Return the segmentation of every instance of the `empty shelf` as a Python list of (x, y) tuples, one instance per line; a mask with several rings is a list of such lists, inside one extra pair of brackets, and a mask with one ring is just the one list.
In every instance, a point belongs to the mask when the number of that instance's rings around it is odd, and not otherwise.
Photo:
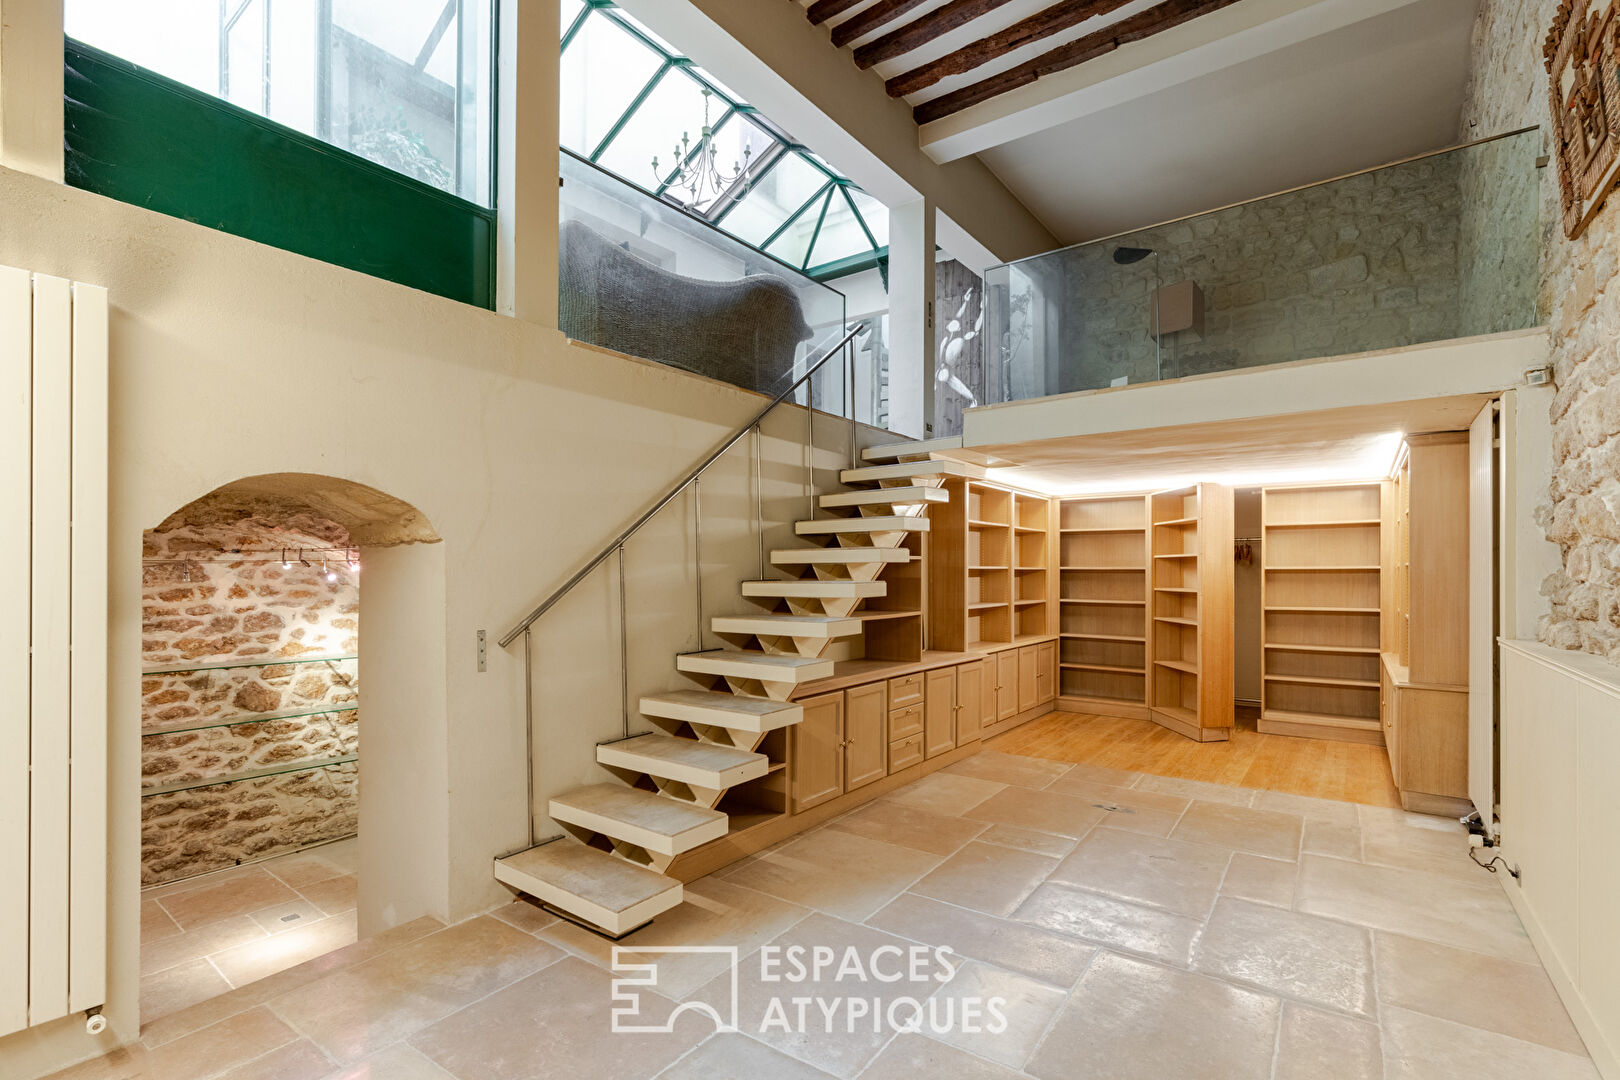
[(1084, 565), (1066, 565), (1059, 568), (1064, 571), (1103, 572), (1146, 572), (1146, 566), (1124, 566)]
[(971, 528), (1010, 528), (1010, 522), (999, 522), (976, 519), (969, 519), (968, 523)]
[(1115, 533), (1141, 533), (1147, 528), (1145, 524), (1130, 526), (1062, 528), (1060, 532), (1066, 534), (1092, 534)]
[(1163, 593), (1186, 594), (1191, 594), (1196, 595), (1199, 589), (1190, 587), (1163, 587), (1155, 586), (1153, 591)]
[(1106, 599), (1062, 598), (1059, 603), (1110, 606), (1146, 606), (1146, 600)]
[(1266, 566), (1265, 571), (1270, 572), (1378, 572), (1382, 568), (1377, 565), (1323, 565), (1321, 566)]
[(967, 605), (967, 610), (972, 611), (985, 610), (999, 608), (1005, 608), (1009, 606), (1009, 601), (996, 601), (992, 602), (980, 602)]
[(1364, 680), (1290, 674), (1286, 675), (1268, 673), (1264, 675), (1264, 681), (1297, 684), (1319, 685), (1346, 688), (1377, 689), (1380, 685), (1378, 680)]
[(1326, 653), (1331, 654), (1354, 654), (1379, 655), (1380, 649), (1376, 646), (1360, 646), (1309, 644), (1277, 642), (1268, 642), (1264, 644), (1264, 649), (1283, 651)]
[(1200, 519), (1196, 517), (1184, 517), (1184, 518), (1165, 520), (1152, 523), (1157, 526), (1173, 526), (1196, 525)]
[(1043, 604), (1046, 602), (1045, 598), (1038, 598), (1036, 599), (1020, 599), (1013, 602), (1015, 607), (1024, 607), (1039, 604)]
[(1090, 640), (1126, 643), (1145, 643), (1145, 637), (1134, 636), (1063, 632), (1059, 637), (1082, 640)]
[(1311, 606), (1285, 606), (1268, 606), (1263, 609), (1269, 613), (1326, 614), (1342, 614), (1377, 615), (1381, 613), (1381, 609), (1377, 607), (1333, 607)]
[(1153, 711), (1162, 713), (1190, 727), (1197, 728), (1201, 726), (1196, 712), (1181, 706), (1156, 704), (1151, 707)]
[(1115, 674), (1138, 675), (1145, 675), (1144, 669), (1139, 668), (1094, 664), (1064, 662), (1059, 665), (1062, 669), (1092, 671)]
[(1314, 713), (1295, 712), (1267, 709), (1262, 712), (1262, 720), (1302, 724), (1347, 728), (1370, 731), (1381, 730), (1381, 721), (1376, 718)]
[(1177, 617), (1156, 616), (1153, 621), (1195, 627), (1199, 625), (1199, 621), (1196, 619)]
[(1381, 519), (1366, 519), (1336, 520), (1289, 522), (1271, 522), (1265, 523), (1264, 528), (1271, 529), (1334, 528), (1339, 527), (1364, 527), (1381, 525)]
[(1175, 670), (1187, 674), (1198, 675), (1198, 664), (1188, 661), (1155, 659), (1155, 665)]
[(1169, 554), (1156, 554), (1152, 558), (1165, 560), (1188, 559), (1196, 559), (1199, 557), (1197, 553), (1173, 553)]

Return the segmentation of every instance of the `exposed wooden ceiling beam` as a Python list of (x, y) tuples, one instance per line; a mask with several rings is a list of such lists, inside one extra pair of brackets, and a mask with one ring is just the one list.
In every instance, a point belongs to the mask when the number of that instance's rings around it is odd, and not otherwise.
[(814, 25), (819, 25), (836, 16), (860, 4), (864, 0), (815, 0), (806, 10), (806, 14), (810, 22)]
[(890, 96), (899, 97), (920, 91), (949, 76), (964, 74), (986, 63), (1031, 43), (1053, 35), (1091, 18), (1107, 14), (1125, 5), (1130, 0), (1064, 0), (999, 31), (936, 60), (895, 76), (885, 83)]
[(922, 4), (926, 0), (878, 0), (874, 4), (834, 27), (831, 33), (831, 40), (836, 47), (841, 48), (897, 18)]
[(865, 70), (877, 64), (901, 56), (1006, 4), (1012, 0), (951, 0), (951, 2), (872, 41), (855, 49), (853, 55), (857, 67)]
[(1023, 64), (968, 86), (920, 104), (913, 110), (916, 121), (922, 125), (948, 116), (1006, 92), (1034, 82), (1041, 77), (1076, 66), (1112, 51), (1122, 45), (1141, 40), (1235, 3), (1239, 0), (1165, 0), (1152, 8), (1121, 20), (1098, 31), (1052, 50)]

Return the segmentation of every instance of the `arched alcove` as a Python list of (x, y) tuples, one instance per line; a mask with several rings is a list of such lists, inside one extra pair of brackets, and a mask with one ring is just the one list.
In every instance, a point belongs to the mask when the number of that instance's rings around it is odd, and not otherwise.
[[(321, 474), (273, 473), (233, 480), (178, 508), (144, 534), (141, 614), (142, 876), (158, 938), (143, 933), (143, 972), (143, 1012), (152, 1018), (418, 916), (447, 914), (447, 785), (443, 772), (446, 732), (443, 544), (428, 517), (409, 502), (364, 484)], [(188, 985), (189, 949), (205, 948), (204, 963)], [(193, 948), (185, 938), (213, 927)]]

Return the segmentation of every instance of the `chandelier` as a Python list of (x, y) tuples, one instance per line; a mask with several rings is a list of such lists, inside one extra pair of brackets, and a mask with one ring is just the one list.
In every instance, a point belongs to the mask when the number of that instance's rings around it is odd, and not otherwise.
[(678, 200), (689, 205), (703, 206), (740, 185), (740, 194), (746, 194), (751, 182), (750, 171), (752, 150), (745, 140), (740, 163), (733, 159), (728, 170), (720, 164), (710, 121), (710, 90), (703, 87), (704, 121), (700, 138), (695, 146), (691, 144), (688, 133), (683, 132), (679, 143), (672, 148), (677, 165), (674, 174), (666, 178), (660, 167), (659, 158), (654, 156), (651, 163), (656, 182), (664, 185), (666, 192), (683, 191), (687, 197)]

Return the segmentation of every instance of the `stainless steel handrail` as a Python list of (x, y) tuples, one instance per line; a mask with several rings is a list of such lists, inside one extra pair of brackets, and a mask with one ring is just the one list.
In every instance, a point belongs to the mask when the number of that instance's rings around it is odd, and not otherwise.
[(851, 344), (867, 322), (863, 320), (851, 326), (840, 339), (807, 367), (793, 383), (779, 393), (753, 417), (727, 438), (696, 467), (670, 488), (646, 511), (499, 640), (500, 647), (505, 648), (522, 635), (542, 616), (617, 551), (661, 510), (689, 487), (696, 479), (765, 419), (767, 415), (817, 372), (829, 360)]

